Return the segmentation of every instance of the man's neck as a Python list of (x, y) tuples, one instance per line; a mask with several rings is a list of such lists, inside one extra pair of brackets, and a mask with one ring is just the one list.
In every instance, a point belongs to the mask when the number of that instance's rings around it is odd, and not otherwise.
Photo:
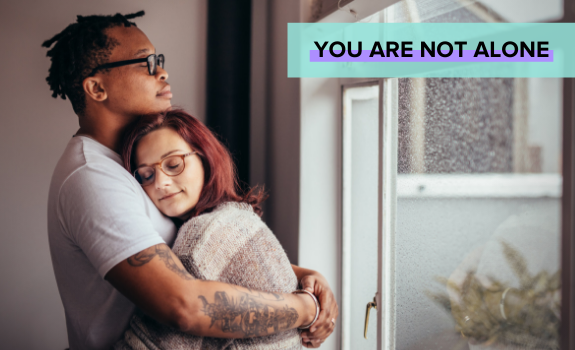
[(89, 115), (80, 117), (80, 128), (75, 135), (84, 135), (92, 138), (103, 145), (113, 150), (119, 154), (121, 150), (121, 136), (125, 128), (132, 118), (112, 115), (108, 113), (103, 113), (100, 115)]

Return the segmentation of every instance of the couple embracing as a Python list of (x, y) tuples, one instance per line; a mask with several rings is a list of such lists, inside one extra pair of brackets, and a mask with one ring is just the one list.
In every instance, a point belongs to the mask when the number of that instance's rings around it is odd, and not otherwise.
[(338, 312), (332, 291), (322, 274), (290, 264), (281, 245), (260, 218), (263, 193), (256, 188), (244, 193), (238, 189), (234, 166), (229, 153), (206, 126), (184, 111), (171, 108), (171, 93), (163, 55), (157, 54), (147, 36), (130, 21), (144, 13), (126, 15), (78, 17), (77, 21), (43, 44), (52, 62), (47, 80), (54, 96), (68, 97), (79, 119), (80, 129), (69, 142), (53, 173), (48, 204), (48, 228), (50, 248), (55, 275), (65, 312), (70, 349), (293, 349), (318, 347), (333, 331)]

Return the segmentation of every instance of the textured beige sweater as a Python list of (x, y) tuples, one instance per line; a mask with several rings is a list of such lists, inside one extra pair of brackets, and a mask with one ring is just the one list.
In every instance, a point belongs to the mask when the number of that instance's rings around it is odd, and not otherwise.
[[(271, 231), (253, 211), (251, 206), (244, 203), (228, 202), (220, 205), (211, 212), (192, 218), (181, 227), (172, 249), (192, 276), (199, 279), (225, 282), (272, 293), (290, 293), (297, 288), (297, 279), (283, 248)], [(222, 349), (245, 350), (301, 349), (301, 339), (298, 331), (294, 329), (268, 336), (242, 339), (222, 339), (194, 336), (180, 332), (168, 326), (159, 323), (144, 314), (139, 313), (132, 318), (129, 329), (124, 333), (124, 339), (116, 344), (115, 350)], [(216, 296), (216, 302), (211, 304), (235, 302)], [(252, 325), (241, 323), (242, 330), (249, 332)]]

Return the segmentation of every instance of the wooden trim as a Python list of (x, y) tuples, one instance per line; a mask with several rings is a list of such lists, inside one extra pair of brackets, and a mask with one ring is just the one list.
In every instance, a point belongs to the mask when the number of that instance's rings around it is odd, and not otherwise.
[(575, 291), (575, 224), (573, 212), (575, 208), (575, 163), (573, 160), (575, 153), (575, 122), (574, 117), (575, 108), (574, 104), (575, 98), (575, 79), (571, 78), (563, 78), (563, 85), (563, 186), (562, 209), (562, 255), (561, 259), (562, 273), (561, 344), (561, 349), (568, 350), (575, 350), (575, 294), (572, 292)]
[[(562, 253), (561, 257), (562, 275), (562, 287), (561, 328), (560, 332), (561, 350), (575, 350), (575, 221), (573, 217), (573, 211), (575, 207), (575, 136), (575, 78), (563, 78), (563, 85), (563, 186), (562, 209)], [(560, 22), (568, 23), (575, 22), (575, 1), (564, 0), (564, 17)]]

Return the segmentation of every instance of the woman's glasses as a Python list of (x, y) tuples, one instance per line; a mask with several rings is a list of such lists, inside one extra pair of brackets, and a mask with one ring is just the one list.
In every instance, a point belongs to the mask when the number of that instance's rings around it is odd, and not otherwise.
[(195, 151), (193, 151), (182, 155), (175, 155), (167, 157), (163, 159), (159, 162), (148, 166), (142, 166), (136, 169), (133, 174), (136, 179), (142, 186), (146, 186), (152, 184), (155, 180), (156, 168), (158, 165), (162, 172), (168, 176), (176, 176), (180, 174), (184, 171), (185, 167), (185, 157), (198, 153)]
[(147, 63), (149, 75), (155, 75), (158, 67), (164, 68), (165, 59), (163, 54), (155, 55), (157, 54), (152, 54), (144, 58), (134, 59), (103, 64), (94, 68), (90, 74), (90, 76), (94, 75), (98, 70), (111, 68), (123, 66), (138, 63), (148, 62)]

